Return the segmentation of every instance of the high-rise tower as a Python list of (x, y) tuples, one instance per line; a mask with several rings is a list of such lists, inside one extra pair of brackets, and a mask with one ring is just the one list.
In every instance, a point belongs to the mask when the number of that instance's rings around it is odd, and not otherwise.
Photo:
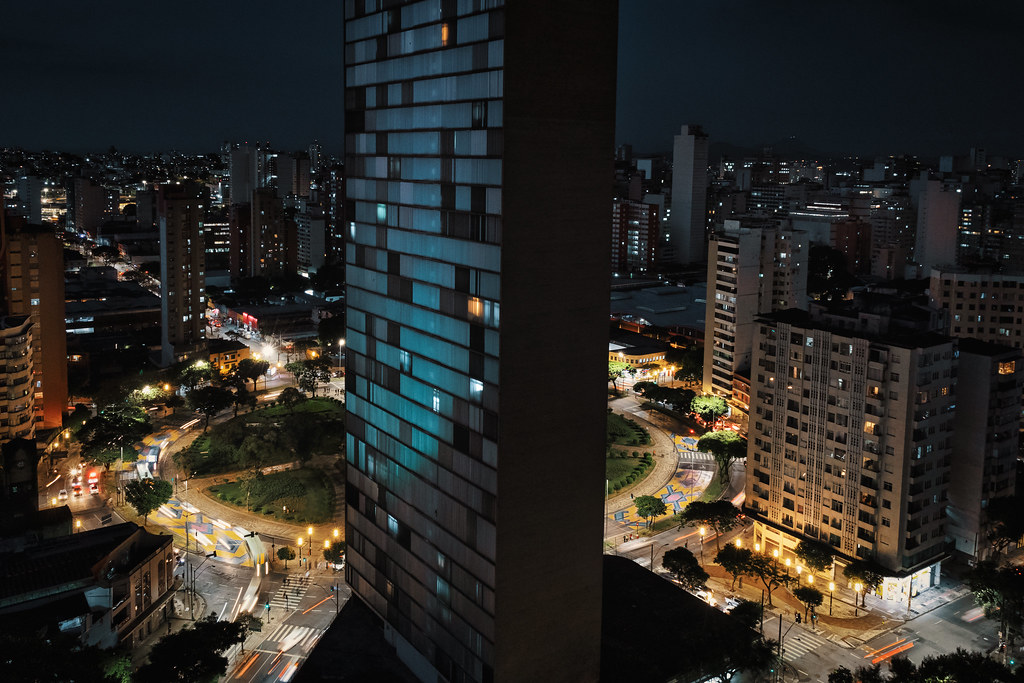
[(674, 137), (673, 160), (672, 199), (669, 241), (676, 263), (683, 264), (701, 261), (706, 257), (705, 238), (708, 152), (708, 138), (699, 125), (683, 125), (680, 135)]
[[(504, 8), (502, 0), (364, 2), (346, 1), (346, 181), (348, 405), (347, 578), (355, 593), (384, 620), (386, 636), (421, 679), (454, 681), (597, 680), (601, 617), (600, 497), (605, 474), (599, 457), (604, 438), (609, 242), (593, 239), (593, 226), (607, 224), (611, 193), (618, 4), (613, 0), (517, 1)], [(572, 396), (547, 395), (538, 407), (536, 378), (566, 372), (581, 383)], [(547, 503), (556, 497), (570, 516), (553, 529)]]
[(194, 356), (200, 349), (205, 339), (205, 249), (202, 229), (205, 201), (202, 187), (197, 184), (189, 183), (183, 185), (166, 185), (159, 188), (157, 208), (160, 235), (162, 296), (161, 301), (162, 345), (162, 361), (165, 366)]

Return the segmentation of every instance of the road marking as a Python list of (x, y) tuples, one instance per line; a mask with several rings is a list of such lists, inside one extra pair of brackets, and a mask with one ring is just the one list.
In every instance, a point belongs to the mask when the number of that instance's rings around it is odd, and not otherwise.
[(827, 641), (821, 637), (805, 631), (801, 631), (798, 635), (788, 637), (784, 639), (783, 648), (783, 658), (787, 661), (791, 662), (803, 656), (825, 644)]

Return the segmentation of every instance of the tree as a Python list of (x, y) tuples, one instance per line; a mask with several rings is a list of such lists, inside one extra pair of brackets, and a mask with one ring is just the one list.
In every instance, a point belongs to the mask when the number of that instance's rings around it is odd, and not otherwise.
[(278, 398), (278, 401), (290, 411), (299, 403), (306, 400), (306, 396), (300, 391), (294, 387), (286, 387), (281, 393)]
[(663, 568), (675, 575), (680, 584), (688, 590), (696, 590), (702, 588), (710, 577), (708, 573), (701, 567), (697, 559), (688, 549), (676, 547), (666, 551), (662, 559)]
[(140, 515), (144, 517), (144, 525), (148, 523), (148, 515), (169, 500), (173, 492), (171, 483), (162, 479), (136, 479), (128, 482), (125, 487), (125, 499), (136, 511)]
[[(917, 680), (924, 682), (941, 681), (954, 681), (958, 683), (984, 683), (1007, 682), (1021, 680), (1007, 666), (981, 652), (957, 648), (954, 652), (926, 657), (917, 668)], [(895, 679), (900, 681), (907, 680), (903, 678)]]
[(618, 393), (619, 389), (617, 383), (618, 378), (630, 367), (626, 363), (610, 361), (608, 367), (608, 381), (613, 383), (614, 392)]
[(725, 485), (729, 480), (731, 466), (733, 462), (746, 457), (747, 451), (747, 440), (731, 429), (727, 430), (713, 431), (702, 436), (697, 443), (697, 450), (712, 454), (717, 464), (719, 480)]
[(819, 607), (823, 601), (823, 596), (822, 592), (812, 586), (799, 586), (793, 590), (793, 594), (805, 607), (805, 613), (804, 618), (806, 622), (808, 610)]
[(84, 447), (84, 456), (90, 461), (102, 464), (107, 467), (120, 457), (121, 448), (131, 449), (135, 443), (151, 432), (151, 426), (146, 411), (140, 407), (126, 403), (119, 403), (106, 406), (95, 417), (89, 418), (78, 432), (78, 437)]
[(831, 545), (817, 541), (803, 540), (798, 543), (795, 552), (796, 556), (801, 559), (808, 568), (814, 571), (821, 572), (829, 571), (833, 564), (834, 552)]
[(709, 395), (695, 397), (691, 403), (691, 410), (696, 413), (707, 423), (713, 423), (717, 417), (724, 415), (727, 410), (727, 406), (725, 402), (721, 397)]
[(728, 613), (734, 618), (738, 620), (744, 625), (752, 629), (756, 627), (760, 621), (763, 613), (762, 605), (758, 602), (747, 600), (740, 600), (739, 603)]
[(749, 570), (749, 564), (753, 554), (750, 549), (738, 547), (733, 544), (728, 544), (719, 550), (715, 557), (715, 562), (721, 566), (733, 576), (733, 581), (731, 589), (735, 588), (736, 581), (743, 575), (747, 574)]
[(203, 382), (208, 381), (212, 378), (212, 368), (209, 363), (202, 361), (197, 361), (180, 368), (178, 375), (178, 381), (181, 386), (185, 387), (188, 392), (192, 391)]
[(791, 579), (784, 568), (780, 568), (777, 559), (762, 553), (753, 553), (748, 564), (747, 575), (758, 578), (764, 587), (769, 607), (773, 607), (772, 594), (775, 589), (782, 585), (788, 584)]
[(1000, 624), (1000, 631), (1004, 634), (1008, 647), (1012, 647), (1017, 636), (1021, 634), (1024, 623), (1024, 568), (1013, 565), (999, 566), (995, 561), (983, 561), (967, 574), (967, 583), (974, 595), (976, 601), (983, 609), (986, 617), (998, 620)]
[(218, 621), (216, 613), (211, 613), (190, 627), (161, 638), (150, 651), (148, 663), (139, 669), (137, 676), (138, 683), (162, 683), (171, 681), (185, 683), (213, 681), (227, 672), (228, 660), (223, 654), (233, 645), (244, 641), (246, 629), (240, 622)]
[(829, 683), (855, 683), (853, 673), (848, 668), (841, 666), (831, 671), (827, 679)]
[(334, 541), (328, 548), (324, 548), (323, 553), (325, 560), (329, 563), (336, 565), (340, 564), (344, 557), (346, 546), (345, 541)]
[(992, 546), (995, 559), (1012, 544), (1019, 542), (1024, 535), (1024, 496), (1016, 495), (1012, 496), (991, 498), (985, 511), (988, 519), (988, 530), (987, 537)]
[(256, 390), (256, 381), (270, 369), (270, 363), (265, 360), (257, 360), (250, 358), (245, 358), (238, 363), (235, 369), (235, 373), (244, 380), (253, 382), (253, 391)]
[(234, 400), (234, 394), (230, 390), (216, 386), (207, 386), (189, 391), (186, 395), (186, 400), (191, 408), (205, 415), (204, 434), (209, 425), (210, 418), (231, 405)]
[(672, 361), (677, 367), (675, 374), (675, 379), (682, 380), (700, 380), (703, 376), (704, 350), (702, 346), (695, 346), (684, 351), (676, 361)]
[(344, 315), (331, 315), (333, 316), (322, 317), (318, 324), (318, 338), (323, 348), (337, 350), (339, 340), (344, 338), (346, 334), (346, 324)]
[(709, 502), (695, 501), (688, 504), (677, 517), (681, 528), (685, 526), (698, 526), (702, 525), (711, 527), (715, 532), (716, 549), (720, 549), (719, 537), (722, 533), (735, 527), (740, 521), (742, 512), (730, 502), (725, 500)]
[(634, 392), (641, 395), (646, 396), (648, 392), (652, 391), (656, 392), (659, 387), (656, 383), (648, 381), (634, 383), (633, 390)]
[(651, 527), (653, 519), (666, 513), (667, 508), (666, 504), (659, 497), (651, 496), (637, 496), (634, 502), (636, 506), (638, 515), (645, 519), (647, 528)]
[(864, 560), (857, 560), (852, 562), (844, 568), (843, 575), (851, 581), (862, 584), (863, 590), (861, 601), (863, 607), (867, 592), (874, 592), (883, 581), (886, 575), (885, 570), (872, 562)]
[(293, 374), (300, 389), (311, 392), (312, 396), (316, 397), (316, 392), (319, 384), (330, 380), (329, 363), (323, 356), (311, 359), (306, 359), (289, 363), (285, 366), (287, 371)]
[(294, 550), (287, 546), (283, 546), (277, 550), (278, 559), (285, 561), (285, 569), (287, 569), (287, 562), (294, 559), (296, 555)]
[[(775, 666), (779, 664), (777, 656), (777, 643), (771, 639), (758, 638), (746, 646), (735, 648), (729, 656), (730, 664), (738, 670), (750, 672), (753, 676), (750, 680), (758, 681), (763, 680), (763, 676), (774, 670)], [(727, 675), (725, 680), (731, 680), (731, 675)], [(753, 603), (759, 609), (760, 605)]]

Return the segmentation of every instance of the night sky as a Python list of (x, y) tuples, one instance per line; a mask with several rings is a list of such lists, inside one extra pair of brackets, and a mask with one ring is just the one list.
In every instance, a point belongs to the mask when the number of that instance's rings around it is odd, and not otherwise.
[[(701, 123), (712, 139), (751, 147), (795, 137), (810, 148), (836, 154), (914, 153), (924, 155), (965, 152), (969, 146), (983, 146), (992, 154), (1024, 155), (1024, 93), (1020, 68), (1024, 8), (1017, 2), (876, 1), (832, 2), (761, 0), (621, 0), (617, 143), (630, 142), (637, 151), (666, 151), (682, 123)], [(302, 149), (317, 137), (330, 153), (342, 150), (341, 1), (191, 0), (169, 3), (56, 1), (4, 3), (2, 40), (4, 61), (0, 103), (0, 145), (31, 149), (104, 150), (111, 145), (130, 151), (213, 151), (224, 140), (267, 140), (282, 150)]]

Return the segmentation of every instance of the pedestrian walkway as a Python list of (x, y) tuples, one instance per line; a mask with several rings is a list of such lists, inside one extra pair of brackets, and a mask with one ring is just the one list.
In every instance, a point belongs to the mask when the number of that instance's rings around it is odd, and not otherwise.
[(286, 651), (298, 645), (301, 651), (309, 652), (326, 630), (312, 627), (283, 624), (279, 624), (270, 630), (267, 636), (263, 641), (257, 651), (274, 653)]
[(311, 580), (309, 577), (299, 575), (287, 577), (281, 587), (270, 600), (271, 610), (291, 610), (296, 609), (308, 590)]
[(791, 663), (825, 644), (828, 641), (822, 636), (794, 627), (793, 631), (789, 635), (784, 638), (783, 647), (783, 659)]

